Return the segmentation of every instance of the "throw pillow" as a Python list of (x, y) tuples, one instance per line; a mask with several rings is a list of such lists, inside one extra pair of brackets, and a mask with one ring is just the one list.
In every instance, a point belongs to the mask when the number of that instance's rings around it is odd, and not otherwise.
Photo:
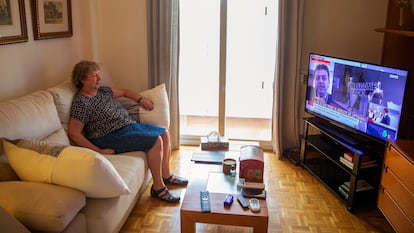
[(19, 147), (34, 151), (39, 153), (54, 156), (58, 156), (63, 149), (68, 146), (55, 143), (48, 143), (44, 141), (38, 141), (24, 140), (20, 140), (15, 144)]
[(122, 107), (126, 109), (131, 117), (137, 122), (139, 123), (140, 121), (139, 113), (140, 111), (140, 106), (137, 101), (134, 100), (130, 98), (121, 96), (123, 97), (118, 97), (117, 100), (121, 103)]
[(6, 155), (10, 165), (14, 170), (21, 180), (27, 181), (38, 182), (51, 183), (51, 175), (54, 165), (56, 161), (56, 157), (49, 155), (40, 153), (33, 150), (27, 149), (16, 145), (20, 140), (13, 141), (3, 140), (3, 144)]
[[(84, 192), (88, 197), (97, 198), (108, 198), (130, 193), (129, 189), (112, 164), (102, 155), (94, 151), (84, 148), (72, 146), (66, 146), (54, 145), (48, 145), (45, 147), (57, 147), (51, 150), (54, 151), (61, 150), (57, 157), (52, 154), (44, 154), (37, 151), (18, 146), (9, 141), (5, 140), (3, 142), (5, 151), (10, 164), (21, 180), (28, 181), (50, 183), (76, 189)], [(15, 143), (27, 145), (34, 147), (33, 145), (42, 145), (42, 143), (19, 141)], [(38, 146), (37, 150), (47, 150)]]
[(52, 94), (53, 98), (58, 114), (61, 123), (65, 129), (66, 130), (67, 129), (67, 125), (69, 120), (70, 110), (73, 98), (77, 91), (76, 87), (72, 84), (70, 80), (68, 80), (61, 83), (58, 85), (48, 89), (48, 91)]
[(154, 103), (154, 108), (151, 112), (142, 108), (140, 109), (139, 116), (140, 122), (160, 126), (168, 129), (170, 124), (170, 118), (169, 103), (168, 96), (166, 90), (165, 84), (163, 83), (151, 89), (146, 90), (140, 93), (146, 98), (151, 99)]
[(128, 187), (114, 167), (104, 156), (92, 150), (86, 148), (71, 146), (64, 149), (60, 154), (54, 167), (51, 180), (56, 184), (69, 187), (75, 188), (84, 192), (87, 197), (100, 198), (108, 198), (131, 193)]

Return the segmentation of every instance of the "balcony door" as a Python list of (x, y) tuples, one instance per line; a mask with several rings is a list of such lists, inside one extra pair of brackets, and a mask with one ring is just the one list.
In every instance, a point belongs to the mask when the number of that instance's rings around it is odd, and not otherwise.
[(200, 136), (206, 135), (212, 131), (218, 131), (229, 139), (258, 141), (264, 144), (271, 141), (272, 127), (273, 84), (276, 50), (277, 25), (277, 0), (180, 0), (180, 54), (179, 81), (180, 121), (181, 143), (190, 145), (192, 141), (198, 142)]

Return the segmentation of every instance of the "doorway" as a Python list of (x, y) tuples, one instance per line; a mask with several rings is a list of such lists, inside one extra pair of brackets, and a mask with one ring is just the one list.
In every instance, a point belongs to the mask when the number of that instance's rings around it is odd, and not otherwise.
[(231, 140), (258, 141), (262, 144), (270, 143), (272, 135), (272, 124), (273, 86), (276, 51), (278, 0), (180, 0), (180, 55), (179, 80), (180, 122), (181, 144), (192, 144), (199, 143), (199, 137), (204, 136), (213, 131), (217, 131)]

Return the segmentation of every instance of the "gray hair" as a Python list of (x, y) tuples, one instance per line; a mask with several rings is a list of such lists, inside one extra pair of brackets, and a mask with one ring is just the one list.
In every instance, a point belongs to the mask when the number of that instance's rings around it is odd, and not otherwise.
[(79, 90), (83, 87), (83, 83), (80, 81), (86, 80), (90, 72), (95, 71), (100, 69), (99, 65), (95, 62), (91, 61), (79, 61), (74, 67), (72, 71), (72, 82), (77, 88)]

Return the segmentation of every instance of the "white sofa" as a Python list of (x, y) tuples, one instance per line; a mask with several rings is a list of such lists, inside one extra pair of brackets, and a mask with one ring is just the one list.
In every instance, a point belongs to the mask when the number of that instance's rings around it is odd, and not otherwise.
[[(111, 163), (130, 190), (130, 194), (126, 194), (111, 198), (92, 198), (80, 190), (48, 182), (36, 182), (19, 179), (18, 173), (10, 165), (4, 150), (4, 146), (0, 142), (0, 206), (13, 216), (31, 231), (40, 232), (74, 232), (78, 233), (89, 232), (103, 233), (108, 232), (119, 232), (140, 196), (146, 188), (151, 178), (144, 152), (136, 151), (122, 155), (104, 156)], [(70, 141), (66, 133), (66, 129), (71, 101), (76, 90), (69, 81), (46, 90), (42, 90), (17, 98), (0, 102), (0, 138), (35, 140), (61, 144), (70, 145)], [(165, 87), (160, 85), (157, 92), (148, 89), (148, 95), (159, 95), (160, 92), (165, 91)], [(164, 126), (168, 127), (169, 119), (164, 119)], [(153, 121), (155, 117), (148, 117), (149, 121)], [(166, 95), (160, 98), (165, 100)], [(155, 110), (154, 114), (159, 114)], [(145, 122), (145, 118), (140, 121)], [(146, 122), (154, 124), (155, 122)]]

